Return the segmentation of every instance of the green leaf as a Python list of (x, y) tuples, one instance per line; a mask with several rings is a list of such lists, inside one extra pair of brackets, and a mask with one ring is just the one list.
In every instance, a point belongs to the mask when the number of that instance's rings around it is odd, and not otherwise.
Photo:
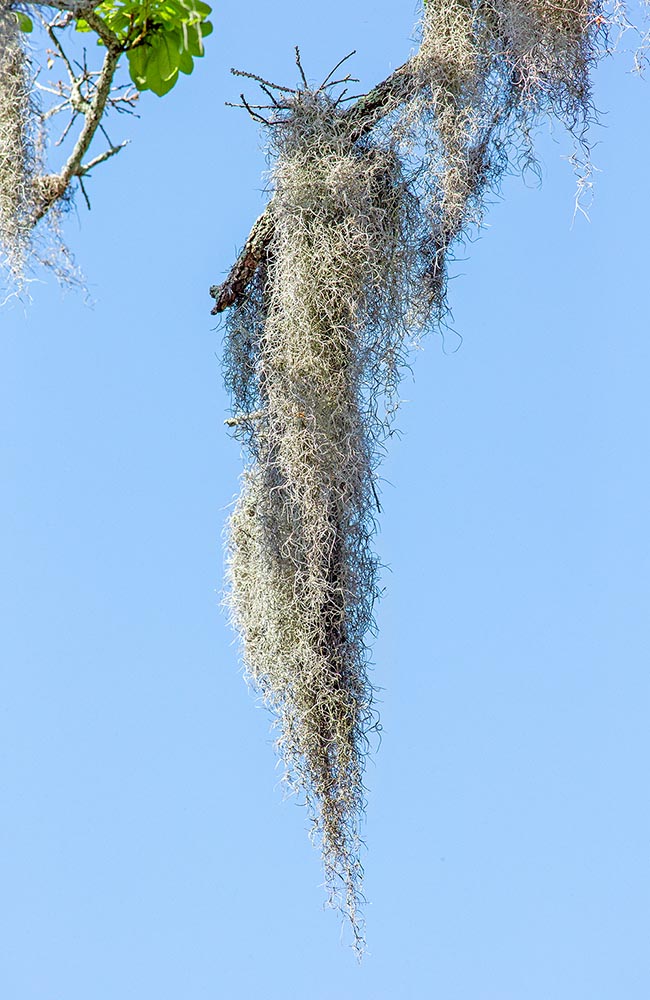
[(104, 20), (109, 28), (115, 33), (119, 35), (127, 30), (131, 23), (130, 19), (124, 12), (120, 10), (105, 16)]
[(150, 65), (155, 62), (156, 69), (162, 81), (166, 81), (178, 72), (180, 57), (180, 53), (172, 38), (168, 37), (167, 33), (155, 35), (151, 46)]
[(127, 57), (129, 64), (129, 71), (131, 78), (138, 90), (142, 90), (147, 89), (146, 76), (147, 78), (147, 65), (149, 58), (149, 49), (147, 45), (142, 45), (127, 51)]
[(178, 68), (168, 79), (162, 79), (158, 71), (157, 62), (152, 60), (147, 67), (147, 75), (146, 80), (148, 88), (159, 97), (163, 96), (171, 90), (177, 81), (178, 77)]
[(159, 16), (163, 19), (167, 20), (170, 22), (181, 22), (186, 19), (186, 8), (182, 0), (167, 0)]
[(200, 57), (204, 55), (204, 50), (203, 39), (212, 33), (213, 27), (211, 23), (207, 21), (199, 24), (194, 24), (188, 25), (187, 30), (188, 40), (187, 47), (191, 55), (196, 57)]
[(184, 48), (180, 53), (179, 66), (179, 70), (186, 75), (190, 75), (194, 69), (194, 64), (192, 56), (188, 50)]
[[(105, 0), (95, 8), (95, 12), (125, 45), (131, 79), (139, 91), (151, 90), (161, 97), (175, 85), (180, 71), (187, 75), (192, 73), (194, 66), (193, 58), (204, 55), (204, 39), (212, 33), (214, 27), (206, 19), (213, 9), (201, 0)], [(76, 30), (86, 32), (91, 30), (82, 17), (76, 21)], [(137, 40), (135, 47), (129, 48)]]
[(33, 30), (33, 22), (27, 15), (19, 11), (14, 11), (15, 16), (20, 30), (26, 33), (31, 33)]
[(207, 4), (202, 2), (202, 0), (185, 0), (182, 5), (188, 10), (201, 16), (201, 20), (207, 18), (212, 12), (212, 8)]

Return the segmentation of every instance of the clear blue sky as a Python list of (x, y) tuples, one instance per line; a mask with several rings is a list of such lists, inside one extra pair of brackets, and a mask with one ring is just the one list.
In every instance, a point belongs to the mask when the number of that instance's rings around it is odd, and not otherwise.
[(168, 98), (143, 97), (140, 121), (117, 120), (134, 143), (95, 174), (90, 215), (81, 203), (66, 225), (67, 238), (84, 268), (95, 304), (50, 282), (33, 287), (33, 305), (0, 316), (1, 771), (0, 878), (0, 995), (7, 1000), (551, 1000), (646, 1000), (650, 993), (649, 623), (650, 571), (648, 450), (650, 358), (648, 284), (650, 85), (628, 75), (624, 58), (600, 67), (596, 94), (605, 127), (594, 130), (597, 185), (590, 221), (572, 220), (574, 184), (562, 135), (540, 137), (544, 182), (540, 191), (511, 178), (451, 286), (456, 325), (464, 344), (432, 337), (417, 354), (385, 474), (379, 553), (387, 566), (374, 659), (384, 731), (381, 749), (368, 769), (367, 927), (370, 953), (360, 968), (340, 937), (337, 916), (323, 910), (319, 859), (308, 843), (306, 814), (281, 796), (266, 713), (247, 692), (219, 600), (222, 578), (221, 533), (240, 469), (238, 448), (222, 427), (228, 404), (220, 380), (220, 334), (209, 314), (208, 286), (222, 277), (264, 201), (259, 137), (243, 113), (223, 108), (241, 89), (227, 71), (232, 64), (293, 84), (292, 45), (300, 43), (309, 75), (322, 76), (339, 57), (356, 46), (355, 70), (367, 87), (408, 56), (414, 11), (409, 3), (218, 4), (208, 57)]

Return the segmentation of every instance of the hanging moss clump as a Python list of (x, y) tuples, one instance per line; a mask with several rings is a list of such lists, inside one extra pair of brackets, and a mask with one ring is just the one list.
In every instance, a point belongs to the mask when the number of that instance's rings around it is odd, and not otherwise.
[(0, 255), (14, 283), (21, 283), (28, 251), (32, 215), (34, 206), (33, 187), (36, 170), (35, 140), (37, 117), (32, 95), (32, 72), (27, 54), (22, 40), (23, 36), (12, 4), (0, 1)]
[[(533, 165), (533, 128), (548, 118), (561, 120), (585, 158), (588, 154), (586, 131), (593, 114), (589, 70), (608, 40), (603, 5), (585, 0), (428, 0), (423, 15), (420, 49), (399, 73), (399, 85), (386, 88), (387, 106), (377, 115), (375, 99), (348, 110), (329, 84), (311, 90), (301, 69), (303, 87), (294, 91), (257, 78), (270, 102), (266, 119), (243, 103), (265, 126), (272, 163), (272, 197), (263, 232), (271, 234), (256, 275), (227, 320), (226, 381), (234, 402), (231, 423), (244, 449), (246, 468), (228, 531), (229, 609), (240, 638), (247, 675), (275, 716), (278, 748), (289, 787), (307, 802), (313, 821), (313, 836), (322, 850), (329, 901), (349, 917), (358, 950), (363, 945), (360, 825), (364, 808), (364, 766), (377, 722), (368, 670), (368, 642), (374, 631), (373, 611), (378, 594), (378, 563), (371, 544), (380, 507), (376, 483), (379, 458), (396, 409), (398, 384), (412, 336), (445, 320), (448, 265), (456, 247), (481, 225), (487, 196), (496, 191), (505, 169), (524, 170)], [(361, 124), (363, 106), (375, 108), (370, 125)]]
[(305, 796), (314, 816), (314, 836), (321, 844), (330, 899), (346, 911), (358, 936), (360, 895), (359, 822), (364, 803), (363, 772), (369, 734), (375, 724), (367, 667), (367, 635), (373, 631), (373, 607), (377, 593), (377, 561), (370, 546), (377, 510), (375, 479), (377, 452), (388, 419), (377, 400), (394, 394), (407, 326), (403, 303), (408, 300), (413, 261), (408, 252), (411, 200), (392, 150), (352, 141), (345, 119), (327, 95), (302, 92), (293, 103), (289, 115), (272, 131), (275, 234), (257, 292), (231, 319), (228, 376), (238, 411), (253, 414), (242, 419), (241, 430), (250, 457), (243, 488), (230, 523), (230, 604), (250, 676), (278, 718), (278, 746), (286, 767), (289, 784)]

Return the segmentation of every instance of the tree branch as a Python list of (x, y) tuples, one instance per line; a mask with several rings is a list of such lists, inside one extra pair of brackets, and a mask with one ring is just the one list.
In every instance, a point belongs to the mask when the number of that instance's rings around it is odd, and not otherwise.
[(45, 7), (71, 14), (76, 19), (83, 18), (102, 40), (108, 48), (120, 45), (116, 36), (112, 33), (103, 20), (95, 11), (102, 1), (100, 0), (65, 0), (28, 0), (28, 6)]
[(47, 7), (58, 10), (65, 13), (71, 13), (75, 17), (80, 17), (86, 19), (88, 14), (95, 10), (100, 5), (101, 0), (67, 0), (29, 0), (29, 4), (35, 6)]
[(248, 422), (262, 419), (267, 416), (267, 410), (258, 410), (253, 412), (238, 415), (224, 420), (224, 424), (229, 427), (234, 427)]
[[(60, 173), (39, 178), (37, 190), (40, 198), (32, 217), (32, 226), (36, 225), (44, 216), (56, 201), (63, 197), (73, 177), (80, 177), (103, 158), (97, 158), (86, 166), (82, 166), (82, 161), (100, 125), (111, 91), (112, 83), (122, 51), (119, 40), (92, 11), (84, 10), (83, 16), (102, 39), (107, 48), (91, 102), (84, 100), (73, 106), (84, 115), (84, 124), (70, 156)], [(82, 7), (83, 5), (48, 3), (47, 6), (57, 6), (64, 10), (74, 6)], [(77, 80), (73, 76), (72, 83), (73, 91), (78, 84)], [(115, 148), (107, 154), (111, 155), (118, 150)]]
[(81, 164), (76, 175), (80, 178), (86, 174), (96, 166), (104, 162), (121, 151), (129, 142), (129, 140), (125, 140), (117, 145), (110, 148), (94, 158), (86, 164)]
[(29, 0), (30, 4), (50, 7), (65, 12), (70, 12), (76, 17), (85, 17), (87, 12), (96, 9), (103, 0)]
[[(216, 315), (233, 305), (243, 296), (257, 269), (261, 264), (274, 232), (273, 203), (273, 198), (254, 224), (241, 252), (223, 283), (210, 287), (210, 294), (216, 301), (211, 313)], [(403, 102), (409, 89), (413, 71), (413, 60), (409, 60), (344, 112), (343, 117), (351, 123), (351, 134), (354, 142), (369, 133), (378, 122)]]

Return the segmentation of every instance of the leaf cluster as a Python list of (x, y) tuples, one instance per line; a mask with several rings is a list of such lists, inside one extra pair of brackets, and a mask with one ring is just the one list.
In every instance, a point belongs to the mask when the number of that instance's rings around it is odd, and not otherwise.
[[(118, 41), (128, 60), (130, 77), (139, 91), (150, 90), (158, 96), (168, 93), (176, 83), (180, 72), (190, 75), (194, 67), (194, 59), (204, 55), (204, 38), (212, 33), (213, 25), (208, 19), (212, 8), (201, 0), (149, 0), (143, 3), (132, 0), (106, 0), (94, 10)], [(77, 30), (84, 32), (93, 30), (84, 19), (78, 19)]]

